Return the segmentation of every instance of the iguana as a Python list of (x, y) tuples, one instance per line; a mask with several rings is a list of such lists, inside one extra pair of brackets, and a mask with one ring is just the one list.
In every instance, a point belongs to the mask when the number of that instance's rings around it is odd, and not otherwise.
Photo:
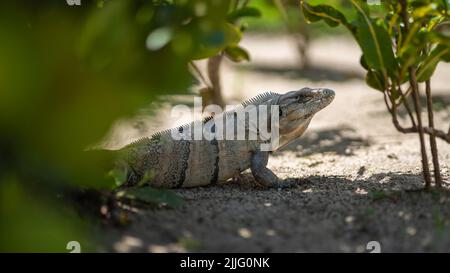
[[(150, 137), (144, 138), (130, 144), (119, 150), (119, 158), (116, 162), (116, 166), (126, 172), (126, 180), (122, 187), (129, 187), (146, 184), (156, 187), (174, 188), (203, 186), (225, 181), (238, 175), (249, 167), (257, 183), (267, 187), (283, 187), (288, 184), (277, 177), (271, 170), (266, 167), (270, 151), (262, 151), (259, 146), (268, 141), (258, 137), (255, 141), (248, 138), (250, 128), (248, 118), (246, 117), (246, 138), (242, 140), (222, 140), (214, 138), (210, 140), (174, 140), (170, 130), (157, 133)], [(282, 94), (268, 92), (242, 103), (240, 107), (268, 105), (266, 106), (278, 105), (279, 133), (279, 149), (298, 138), (305, 132), (314, 114), (331, 103), (335, 95), (334, 91), (327, 89), (317, 89), (303, 88), (303, 89)], [(203, 124), (208, 125), (214, 130), (215, 122), (226, 116), (228, 122), (238, 123), (236, 109), (204, 120)], [(174, 128), (180, 132), (192, 128), (193, 123)], [(267, 119), (270, 124), (270, 110)], [(268, 128), (272, 128), (269, 123)]]

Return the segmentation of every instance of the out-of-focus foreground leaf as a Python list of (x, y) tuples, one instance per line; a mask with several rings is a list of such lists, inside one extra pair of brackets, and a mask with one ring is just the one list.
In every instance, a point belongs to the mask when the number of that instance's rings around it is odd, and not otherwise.
[(232, 23), (239, 19), (243, 17), (259, 17), (261, 16), (261, 12), (256, 8), (252, 7), (244, 7), (233, 11), (227, 15), (227, 20)]
[(149, 187), (137, 187), (139, 188), (134, 188), (126, 190), (122, 192), (119, 192), (119, 195), (127, 198), (132, 199), (151, 204), (159, 204), (166, 205), (173, 208), (178, 206), (182, 204), (182, 199), (176, 194), (172, 191), (165, 189), (157, 189)]
[[(59, 203), (65, 200), (53, 201), (59, 189), (67, 186), (81, 188), (112, 188), (116, 186), (113, 175), (108, 175), (112, 158), (109, 152), (85, 152), (86, 148), (100, 141), (116, 119), (132, 115), (141, 108), (147, 106), (161, 95), (186, 92), (192, 81), (187, 65), (194, 57), (208, 56), (209, 52), (237, 43), (240, 38), (240, 32), (230, 31), (229, 24), (226, 20), (229, 1), (172, 1), (83, 1), (81, 6), (70, 6), (64, 1), (17, 1), (0, 4), (0, 36), (4, 37), (0, 45), (0, 196), (12, 196), (1, 200), (3, 208), (0, 212), (2, 236), (0, 243), (3, 251), (66, 251), (62, 241), (80, 240), (86, 232), (83, 225), (70, 225), (76, 216), (66, 217)], [(10, 195), (11, 186), (6, 186), (11, 177), (19, 190)], [(57, 246), (52, 241), (53, 236), (59, 242)]]
[(250, 56), (248, 52), (243, 48), (238, 46), (229, 46), (231, 47), (227, 47), (224, 52), (228, 58), (234, 62), (240, 62), (245, 60), (246, 61), (250, 61)]

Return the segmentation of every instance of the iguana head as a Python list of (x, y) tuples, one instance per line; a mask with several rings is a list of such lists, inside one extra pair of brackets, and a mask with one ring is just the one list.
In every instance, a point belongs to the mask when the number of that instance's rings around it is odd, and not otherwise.
[(313, 116), (319, 111), (327, 106), (333, 101), (335, 94), (334, 90), (326, 89), (318, 89), (304, 88), (297, 91), (291, 91), (280, 96), (278, 101), (279, 109), (279, 124), (280, 146), (283, 146), (294, 140), (302, 135), (308, 126)]

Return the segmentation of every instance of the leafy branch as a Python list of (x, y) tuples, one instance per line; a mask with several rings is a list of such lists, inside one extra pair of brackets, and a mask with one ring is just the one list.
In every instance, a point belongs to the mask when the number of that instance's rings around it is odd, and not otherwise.
[[(437, 188), (443, 184), (440, 172), (436, 139), (450, 143), (450, 128), (448, 133), (435, 128), (432, 98), (431, 78), (439, 62), (450, 62), (450, 38), (444, 31), (449, 24), (450, 15), (447, 1), (415, 1), (397, 0), (387, 1), (383, 4), (386, 11), (383, 15), (371, 16), (371, 7), (363, 0), (350, 0), (356, 14), (356, 19), (350, 22), (340, 11), (328, 5), (310, 5), (305, 1), (301, 0), (300, 4), (306, 18), (311, 22), (316, 22), (322, 20), (332, 27), (343, 25), (350, 31), (362, 50), (361, 65), (367, 70), (366, 81), (369, 86), (382, 92), (386, 107), (392, 118), (393, 125), (399, 132), (407, 134), (414, 133), (419, 136), (424, 180), (427, 190), (431, 185), (431, 177), (428, 162), (428, 158), (424, 134), (429, 136), (430, 147), (434, 169), (434, 178)], [(422, 119), (422, 106), (420, 100), (420, 83), (425, 83), (426, 106), (428, 122), (426, 126)], [(406, 110), (411, 123), (411, 127), (405, 127), (398, 121), (398, 109), (403, 106)], [(406, 92), (402, 92), (402, 87), (406, 82), (409, 86)]]

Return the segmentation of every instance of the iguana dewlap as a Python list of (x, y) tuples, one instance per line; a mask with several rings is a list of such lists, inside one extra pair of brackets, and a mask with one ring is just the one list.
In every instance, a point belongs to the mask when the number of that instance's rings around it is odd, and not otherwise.
[[(124, 187), (146, 184), (156, 187), (165, 187), (170, 188), (204, 186), (229, 180), (245, 170), (250, 169), (256, 181), (261, 184), (268, 187), (282, 187), (283, 183), (273, 172), (266, 167), (270, 151), (261, 151), (261, 144), (268, 142), (260, 138), (255, 139), (233, 140), (208, 139), (196, 140), (177, 140), (172, 137), (171, 130), (155, 134), (151, 137), (142, 139), (126, 146), (119, 151), (120, 158), (117, 162), (117, 167), (124, 169), (128, 175)], [(273, 105), (278, 105), (279, 109), (277, 113), (279, 121), (279, 148), (293, 141), (301, 136), (309, 125), (313, 115), (331, 103), (335, 95), (334, 91), (327, 89), (316, 89), (304, 88), (298, 91), (292, 91), (285, 94), (265, 93), (243, 103), (241, 107), (266, 105), (269, 109)], [(238, 123), (237, 115), (232, 111), (219, 114), (227, 117), (227, 122)], [(203, 121), (214, 128), (217, 116)], [(176, 128), (180, 132), (192, 127), (193, 123)], [(246, 136), (250, 134), (250, 128), (255, 128), (248, 125), (250, 121), (246, 120)], [(271, 114), (270, 109), (266, 120), (271, 121)]]

